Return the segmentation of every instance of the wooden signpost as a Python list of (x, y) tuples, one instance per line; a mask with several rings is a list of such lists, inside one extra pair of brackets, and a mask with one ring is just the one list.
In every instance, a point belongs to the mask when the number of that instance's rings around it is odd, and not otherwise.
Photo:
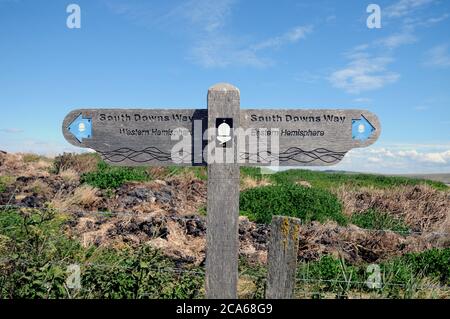
[(334, 165), (341, 161), (347, 152), (354, 148), (363, 147), (373, 144), (379, 136), (381, 130), (378, 118), (366, 110), (298, 109), (240, 109), (240, 91), (230, 84), (217, 84), (209, 89), (207, 99), (208, 109), (80, 109), (70, 112), (64, 120), (62, 129), (66, 140), (75, 146), (93, 149), (100, 154), (105, 161), (113, 165), (132, 166), (150, 165), (155, 166), (208, 166), (206, 294), (208, 298), (237, 298), (238, 263), (239, 166), (313, 166)]

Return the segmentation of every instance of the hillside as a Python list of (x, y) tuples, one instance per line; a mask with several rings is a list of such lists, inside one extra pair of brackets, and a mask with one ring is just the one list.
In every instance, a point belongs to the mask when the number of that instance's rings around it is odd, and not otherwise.
[[(74, 155), (65, 154), (53, 160), (30, 154), (0, 154), (0, 298), (202, 298), (203, 292), (206, 222), (206, 170), (202, 168), (112, 168), (92, 154)], [(269, 225), (272, 214), (297, 216), (301, 220), (297, 298), (356, 298), (403, 297), (449, 298), (450, 268), (448, 262), (450, 254), (450, 188), (441, 182), (414, 178), (358, 174), (316, 172), (305, 170), (290, 170), (262, 176), (259, 169), (241, 169), (240, 268), (239, 294), (243, 298), (258, 298), (263, 296), (266, 268)], [(384, 284), (382, 289), (375, 290), (365, 287), (367, 265), (377, 263), (382, 268)], [(81, 265), (82, 289), (72, 291), (65, 285), (67, 266)]]

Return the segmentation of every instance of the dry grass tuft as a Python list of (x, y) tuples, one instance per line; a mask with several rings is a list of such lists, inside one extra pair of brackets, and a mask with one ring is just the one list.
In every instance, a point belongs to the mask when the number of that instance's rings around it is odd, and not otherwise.
[(372, 209), (388, 213), (400, 218), (415, 231), (437, 231), (450, 232), (450, 196), (448, 191), (439, 191), (427, 185), (418, 185), (414, 186), (405, 186), (388, 189), (383, 189), (363, 188), (356, 190), (343, 186), (335, 190), (335, 194), (341, 199), (344, 207), (344, 213), (348, 216), (357, 213)]
[(76, 189), (71, 197), (63, 198), (58, 194), (52, 202), (52, 206), (62, 212), (67, 212), (71, 207), (76, 206), (80, 206), (87, 209), (90, 208), (97, 203), (101, 199), (97, 195), (98, 189), (88, 185), (83, 185)]
[(307, 181), (298, 181), (294, 184), (308, 188), (310, 188), (313, 186)]
[(23, 162), (21, 154), (1, 154), (0, 157), (1, 158), (0, 173), (7, 175), (6, 174), (12, 175), (11, 174), (11, 173), (15, 173), (17, 170), (21, 170), (25, 165)]
[(259, 187), (268, 186), (272, 184), (269, 179), (263, 178), (258, 178), (256, 179), (249, 176), (246, 176), (241, 179), (240, 186), (241, 191), (244, 191), (248, 189)]
[(80, 177), (77, 171), (73, 170), (75, 169), (66, 169), (60, 172), (59, 175), (64, 181), (69, 182), (75, 182), (79, 181)]
[(147, 169), (147, 172), (153, 179), (158, 180), (164, 179), (169, 173), (168, 169), (165, 167), (156, 167), (152, 166)]
[(202, 237), (194, 237), (187, 235), (184, 229), (177, 223), (169, 220), (167, 224), (168, 231), (168, 235), (167, 239), (157, 238), (149, 241), (149, 244), (155, 248), (161, 250), (168, 256), (177, 259), (190, 260), (193, 264), (198, 265), (203, 261), (205, 254), (206, 238)]
[(253, 299), (257, 289), (257, 287), (255, 283), (251, 277), (249, 276), (244, 275), (244, 276), (239, 277), (238, 282), (237, 294), (239, 299)]
[(36, 194), (39, 194), (44, 196), (49, 197), (52, 195), (52, 190), (50, 186), (46, 183), (43, 181), (39, 179), (37, 179), (30, 184), (25, 187), (24, 191)]
[(68, 170), (72, 170), (76, 172), (81, 175), (82, 174), (94, 171), (97, 169), (100, 159), (97, 154), (90, 153), (76, 154), (69, 153), (65, 153), (56, 157), (54, 161), (54, 169), (58, 174), (62, 171)]
[(22, 154), (19, 153), (15, 154), (0, 154), (0, 174), (3, 175), (26, 176), (27, 177), (37, 176), (41, 176), (45, 177), (49, 176), (49, 170), (52, 165), (52, 160), (41, 156), (29, 154)]

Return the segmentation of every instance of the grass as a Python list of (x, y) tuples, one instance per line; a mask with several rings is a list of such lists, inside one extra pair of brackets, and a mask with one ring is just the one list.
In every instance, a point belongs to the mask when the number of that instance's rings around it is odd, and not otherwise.
[(0, 193), (2, 193), (6, 191), (8, 187), (14, 183), (15, 181), (15, 177), (11, 176), (0, 176)]
[(181, 167), (177, 166), (157, 167), (159, 166), (154, 167), (152, 166), (147, 169), (148, 174), (154, 179), (163, 180), (175, 176), (181, 176), (190, 177), (202, 180), (207, 180), (207, 171), (206, 167)]
[(300, 181), (306, 181), (316, 188), (326, 189), (330, 190), (343, 185), (350, 186), (354, 188), (367, 187), (373, 187), (382, 189), (410, 185), (427, 184), (438, 190), (448, 190), (448, 186), (441, 182), (413, 178), (392, 176), (388, 176), (368, 174), (329, 172), (324, 172), (299, 169), (293, 169), (266, 175), (260, 175), (260, 168), (242, 168), (241, 171), (243, 175), (259, 179), (263, 176), (271, 180), (277, 184), (293, 184)]
[(41, 160), (47, 160), (42, 156), (34, 154), (24, 154), (23, 157), (23, 162), (26, 163), (30, 163), (39, 162)]
[[(368, 264), (351, 265), (341, 259), (327, 255), (321, 257), (318, 261), (301, 263), (297, 270), (298, 289), (298, 297), (305, 293), (315, 298), (334, 297), (348, 297), (352, 295), (362, 295), (375, 298), (412, 298), (431, 297), (444, 298), (450, 297), (449, 285), (450, 271), (450, 265), (448, 261), (450, 257), (450, 249), (433, 249), (418, 253), (412, 253), (381, 263), (370, 268)], [(369, 288), (367, 281), (374, 282), (374, 269), (379, 271), (380, 286)]]
[(51, 172), (55, 174), (59, 174), (64, 171), (70, 170), (75, 172), (79, 174), (83, 174), (95, 171), (101, 161), (101, 159), (99, 155), (95, 153), (89, 153), (77, 154), (69, 153), (65, 153), (56, 157), (53, 162), (53, 167)]
[(86, 184), (76, 188), (72, 196), (66, 196), (63, 198), (57, 197), (53, 199), (52, 203), (53, 207), (57, 208), (61, 212), (67, 212), (70, 207), (76, 205), (78, 206), (90, 208), (97, 203), (101, 199), (97, 195), (99, 190), (91, 186)]
[[(184, 269), (175, 273), (176, 263), (148, 246), (134, 248), (124, 245), (118, 248), (83, 247), (78, 240), (71, 238), (65, 233), (67, 218), (49, 206), (42, 210), (30, 209), (25, 210), (6, 209), (0, 210), (0, 298), (201, 298), (204, 293), (204, 274), (201, 268)], [(331, 191), (335, 188), (344, 185), (355, 189), (365, 186), (384, 189), (406, 185), (427, 184), (436, 189), (447, 190), (447, 186), (442, 183), (402, 177), (390, 177), (362, 174), (329, 173), (303, 170), (292, 170), (261, 176), (259, 168), (241, 168), (243, 184), (247, 189), (241, 193), (240, 203), (242, 213), (255, 222), (270, 223), (272, 215), (297, 216), (305, 222), (334, 220), (341, 224), (352, 223), (366, 229), (388, 229), (399, 232), (409, 232), (403, 220), (384, 212), (371, 209), (355, 214), (348, 218), (343, 215), (341, 203)], [(297, 294), (301, 297), (303, 292), (315, 298), (338, 297), (349, 298), (353, 295), (388, 298), (450, 298), (450, 248), (409, 254), (378, 263), (382, 285), (381, 289), (371, 289), (365, 284), (370, 275), (367, 264), (351, 264), (341, 259), (326, 255), (316, 261), (299, 264), (297, 275)], [(71, 181), (80, 173), (82, 185), (64, 204), (71, 205), (91, 206), (97, 199), (97, 188), (103, 189), (103, 193), (114, 194), (115, 190), (126, 182), (186, 175), (205, 180), (208, 174), (204, 167), (185, 168), (171, 167), (155, 170), (136, 168), (111, 167), (92, 154), (66, 155), (55, 161), (54, 171)], [(239, 267), (241, 277), (240, 292), (244, 298), (263, 298), (267, 274), (266, 266), (249, 264), (241, 259)], [(68, 289), (66, 283), (68, 276), (67, 267), (70, 263), (81, 266), (81, 290)], [(14, 177), (0, 175), (0, 192), (4, 192), (15, 181)], [(30, 186), (31, 191), (42, 192), (43, 186), (36, 183)], [(302, 187), (295, 184), (301, 181), (307, 181), (313, 188)], [(199, 214), (206, 214), (206, 207), (200, 207)], [(104, 216), (114, 216), (111, 212)]]
[(395, 217), (388, 213), (378, 211), (373, 209), (370, 209), (360, 213), (353, 214), (350, 221), (354, 224), (360, 227), (365, 229), (382, 230), (389, 230), (402, 233), (408, 233), (410, 230), (408, 226), (404, 222), (402, 219)]
[[(125, 246), (118, 248), (83, 247), (78, 241), (65, 234), (64, 229), (68, 219), (48, 206), (42, 210), (33, 209), (20, 211), (13, 209), (3, 209), (0, 213), (0, 298), (52, 299), (71, 298), (87, 299), (158, 298), (202, 298), (204, 294), (204, 270), (196, 267), (174, 271), (176, 267), (174, 261), (165, 257), (157, 251), (147, 246), (136, 248)], [(351, 264), (341, 259), (328, 255), (323, 256), (317, 261), (299, 263), (297, 271), (297, 297), (330, 298), (350, 298), (355, 295), (376, 298), (449, 298), (450, 272), (450, 248), (445, 249), (433, 249), (418, 253), (410, 253), (378, 264), (380, 283), (380, 288), (369, 288), (366, 284), (372, 273), (366, 264)], [(239, 264), (240, 279), (239, 290), (241, 298), (259, 299), (264, 297), (267, 274), (266, 266), (250, 264), (243, 258)], [(71, 273), (68, 265), (79, 265), (81, 273), (81, 289), (69, 289), (66, 284)]]
[(97, 167), (96, 171), (86, 173), (82, 175), (80, 179), (81, 183), (86, 183), (94, 187), (101, 189), (116, 189), (122, 186), (124, 183), (132, 181), (137, 181), (141, 182), (150, 180), (150, 177), (145, 168), (141, 167), (136, 168), (120, 167), (114, 167), (109, 165), (104, 162), (100, 162)]
[[(12, 209), (0, 211), (0, 299), (10, 298), (17, 299), (77, 298), (81, 299), (104, 298), (111, 299), (134, 298), (175, 298), (186, 299), (202, 297), (204, 277), (201, 269), (187, 269), (177, 272), (173, 261), (163, 256), (157, 251), (147, 246), (135, 249), (126, 246), (120, 249), (91, 247), (82, 247), (78, 241), (65, 235), (63, 230), (67, 219), (50, 208), (42, 210), (17, 211)], [(79, 265), (81, 272), (81, 289), (68, 289), (67, 282), (71, 274), (69, 265)]]
[(248, 216), (250, 220), (260, 223), (270, 224), (273, 215), (279, 215), (290, 216), (300, 218), (304, 222), (316, 221), (323, 222), (327, 220), (333, 220), (341, 224), (346, 224), (347, 220), (342, 213), (342, 205), (336, 197), (328, 191), (319, 189), (302, 187), (294, 185), (283, 185), (279, 186), (267, 186), (250, 189), (241, 193), (240, 200), (240, 209), (242, 214)]

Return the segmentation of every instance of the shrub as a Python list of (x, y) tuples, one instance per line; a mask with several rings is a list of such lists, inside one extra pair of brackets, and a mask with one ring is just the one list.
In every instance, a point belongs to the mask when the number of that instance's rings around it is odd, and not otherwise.
[(40, 161), (41, 159), (45, 159), (41, 156), (36, 154), (24, 154), (23, 157), (23, 161), (26, 163), (31, 163)]
[(2, 193), (6, 191), (9, 186), (15, 182), (15, 178), (11, 176), (0, 176), (0, 193)]
[(433, 249), (420, 253), (413, 253), (405, 255), (402, 259), (407, 263), (411, 265), (413, 270), (418, 273), (420, 272), (428, 276), (434, 277), (440, 280), (441, 283), (445, 285), (450, 285), (450, 247), (445, 249)]
[(301, 284), (311, 286), (316, 292), (331, 291), (340, 295), (344, 295), (351, 289), (358, 288), (359, 283), (364, 280), (361, 274), (361, 270), (357, 267), (349, 265), (343, 259), (339, 259), (329, 255), (324, 255), (317, 261), (306, 263), (301, 263), (297, 270), (297, 277)]
[[(438, 190), (445, 190), (449, 188), (444, 183), (435, 181), (413, 178), (394, 176), (389, 176), (369, 174), (341, 173), (342, 172), (325, 172), (297, 169), (292, 169), (268, 175), (269, 178), (279, 184), (293, 184), (299, 181), (307, 181), (314, 187), (323, 188), (331, 190), (342, 185), (347, 185), (356, 188), (365, 187), (388, 188), (411, 185), (425, 184), (429, 185)], [(252, 175), (258, 174), (255, 170), (245, 171)]]
[(397, 232), (401, 232), (408, 233), (409, 229), (402, 219), (395, 217), (388, 213), (378, 211), (374, 209), (370, 209), (360, 213), (353, 214), (351, 218), (351, 222), (356, 225), (360, 227), (365, 229), (384, 230), (391, 230)]
[(346, 224), (346, 219), (342, 212), (342, 205), (334, 195), (325, 190), (302, 187), (294, 185), (282, 185), (280, 186), (268, 186), (250, 189), (241, 193), (240, 202), (240, 210), (251, 219), (260, 223), (270, 223), (273, 215), (281, 215), (301, 218), (304, 222), (315, 221), (323, 222), (327, 220), (334, 220), (340, 224)]
[[(11, 210), (0, 210), (0, 299), (11, 298), (15, 299), (80, 298), (172, 298), (189, 299), (201, 296), (204, 279), (204, 273), (198, 269), (175, 269), (175, 263), (148, 246), (137, 249), (127, 247), (120, 249), (91, 247), (83, 248), (78, 241), (71, 239), (62, 231), (66, 222), (51, 209), (41, 210), (33, 210), (22, 212)], [(65, 284), (70, 273), (66, 267), (72, 264), (79, 265), (81, 269), (81, 289), (69, 290)]]
[(333, 293), (340, 297), (347, 297), (353, 293), (372, 293), (373, 297), (394, 298), (415, 298), (437, 294), (443, 296), (448, 296), (448, 290), (450, 274), (449, 260), (450, 256), (450, 249), (433, 249), (418, 253), (411, 253), (386, 261), (381, 262), (378, 266), (380, 271), (381, 287), (377, 289), (370, 289), (367, 285), (367, 281), (372, 273), (368, 273), (368, 264), (361, 264), (351, 265), (344, 260), (330, 255), (326, 255), (315, 261), (299, 263), (297, 270), (298, 290), (305, 292), (312, 292), (313, 297), (321, 298), (325, 294)]
[(126, 182), (133, 181), (145, 181), (149, 180), (149, 176), (144, 168), (136, 168), (114, 167), (108, 165), (104, 162), (99, 162), (97, 171), (87, 173), (82, 175), (80, 181), (101, 189), (115, 189), (121, 186)]
[(99, 154), (93, 153), (76, 154), (72, 153), (65, 153), (56, 157), (54, 160), (52, 172), (55, 174), (59, 174), (64, 171), (68, 170), (72, 170), (80, 174), (91, 172), (96, 170), (100, 160)]

